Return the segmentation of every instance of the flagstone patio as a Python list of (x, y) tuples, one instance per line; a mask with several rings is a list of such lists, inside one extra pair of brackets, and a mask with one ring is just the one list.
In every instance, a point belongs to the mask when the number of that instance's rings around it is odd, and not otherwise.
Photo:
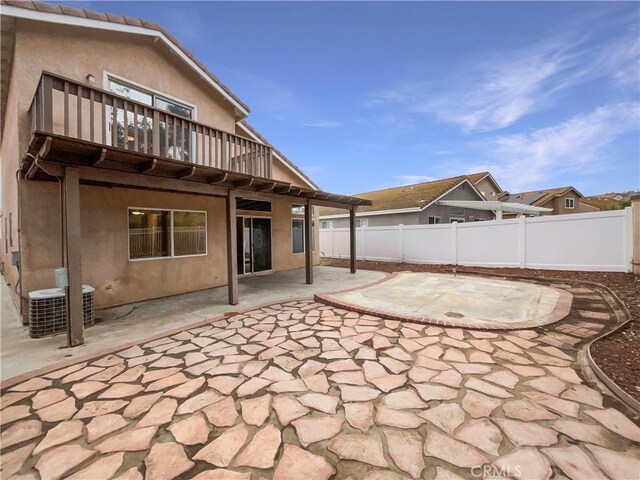
[(563, 321), (535, 329), (500, 331), (467, 330), (387, 320), (331, 307), (310, 300), (271, 305), (125, 348), (24, 380), (1, 391), (1, 478), (156, 479), (362, 479), (556, 478), (629, 480), (640, 473), (640, 430), (636, 414), (586, 380), (576, 357), (588, 340), (615, 325), (614, 311), (597, 290), (554, 285), (575, 295), (571, 312)]

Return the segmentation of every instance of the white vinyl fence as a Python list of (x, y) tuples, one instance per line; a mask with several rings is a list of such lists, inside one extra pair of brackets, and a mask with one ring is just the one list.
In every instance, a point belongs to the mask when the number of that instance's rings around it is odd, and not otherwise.
[[(431, 225), (404, 225), (358, 228), (356, 249), (359, 260), (497, 267), (511, 267), (548, 269), (629, 272), (632, 268), (632, 222), (631, 207), (624, 210), (511, 219), (480, 222)], [(349, 258), (349, 228), (344, 228), (320, 229), (320, 251), (322, 256), (334, 258)]]

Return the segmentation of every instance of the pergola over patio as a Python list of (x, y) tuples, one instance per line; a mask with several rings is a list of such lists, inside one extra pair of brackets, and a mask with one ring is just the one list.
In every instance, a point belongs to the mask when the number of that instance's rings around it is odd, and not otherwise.
[[(30, 110), (31, 132), (21, 166), (21, 174), (26, 180), (59, 181), (62, 187), (62, 222), (64, 263), (68, 270), (67, 305), (69, 346), (83, 344), (83, 316), (80, 211), (80, 184), (186, 193), (226, 198), (228, 300), (231, 305), (238, 304), (238, 290), (236, 212), (236, 197), (265, 201), (274, 198), (294, 198), (305, 207), (305, 225), (312, 225), (312, 209), (314, 205), (350, 210), (350, 238), (351, 272), (355, 274), (355, 214), (358, 206), (371, 205), (369, 200), (301, 187), (271, 178), (271, 146), (185, 119), (97, 88), (79, 84), (72, 80), (44, 72)], [(122, 138), (115, 127), (108, 134), (104, 118), (112, 116), (115, 120), (118, 111), (143, 119), (140, 126), (133, 128), (130, 138)], [(306, 283), (313, 284), (313, 256), (311, 247), (305, 250)], [(183, 137), (179, 146), (169, 144), (169, 135), (160, 136), (160, 124), (168, 131), (173, 131), (173, 139)], [(312, 245), (312, 228), (305, 228), (305, 245)], [(75, 103), (75, 121), (70, 121), (70, 104)], [(55, 101), (54, 94), (63, 96)]]
[(550, 208), (540, 207), (518, 203), (494, 201), (477, 201), (455, 200), (443, 200), (436, 202), (436, 204), (446, 206), (470, 209), (477, 210), (492, 211), (496, 212), (496, 219), (501, 220), (503, 212), (511, 213), (515, 213), (519, 216), (523, 214), (537, 216), (544, 212), (549, 212), (553, 210)]

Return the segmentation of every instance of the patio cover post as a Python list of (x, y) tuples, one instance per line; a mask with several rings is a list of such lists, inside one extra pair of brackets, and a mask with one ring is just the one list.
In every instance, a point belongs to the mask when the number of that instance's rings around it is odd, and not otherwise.
[(356, 273), (356, 230), (355, 226), (356, 214), (356, 208), (358, 207), (353, 206), (350, 210), (349, 222), (350, 234), (350, 269), (351, 273)]
[(313, 219), (312, 214), (312, 204), (310, 199), (308, 199), (305, 208), (304, 234), (305, 256), (306, 282), (308, 284), (313, 284), (313, 258), (312, 237), (313, 233), (312, 224)]
[(68, 285), (65, 290), (67, 303), (67, 338), (68, 348), (84, 344), (84, 325), (81, 248), (80, 202), (79, 173), (77, 168), (68, 167), (64, 169), (63, 192), (64, 208), (62, 213), (63, 219), (64, 235), (65, 265), (68, 270)]
[(228, 284), (228, 301), (230, 305), (234, 305), (238, 304), (238, 286), (237, 263), (237, 247), (236, 212), (236, 195), (235, 190), (229, 190), (226, 200), (227, 234), (227, 262)]

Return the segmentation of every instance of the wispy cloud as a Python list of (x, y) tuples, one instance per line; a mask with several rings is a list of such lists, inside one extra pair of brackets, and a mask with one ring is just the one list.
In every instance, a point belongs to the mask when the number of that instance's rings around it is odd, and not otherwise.
[(397, 185), (408, 185), (412, 184), (433, 181), (437, 179), (435, 177), (419, 175), (401, 175), (399, 176), (394, 176), (393, 179), (398, 180)]
[(302, 123), (302, 125), (306, 127), (317, 128), (336, 128), (342, 125), (341, 123), (336, 121), (322, 120), (317, 120), (319, 121), (315, 121)]
[(488, 161), (475, 164), (467, 163), (465, 170), (470, 171), (489, 170), (504, 183), (503, 187), (512, 191), (524, 190), (530, 187), (540, 187), (568, 174), (573, 178), (579, 175), (598, 172), (612, 167), (607, 160), (607, 148), (622, 136), (636, 130), (640, 121), (640, 105), (636, 103), (618, 103), (603, 106), (584, 114), (577, 115), (564, 122), (551, 127), (540, 129), (524, 134), (497, 136), (474, 146)]
[(479, 62), (463, 65), (464, 79), (446, 78), (442, 83), (444, 87), (437, 87), (433, 82), (417, 81), (402, 82), (388, 89), (376, 92), (368, 98), (365, 104), (370, 107), (389, 105), (413, 114), (428, 114), (444, 122), (457, 125), (466, 133), (491, 131), (510, 126), (527, 115), (552, 106), (562, 93), (584, 82), (608, 76), (617, 87), (633, 87), (637, 92), (639, 47), (637, 27), (629, 27), (613, 39), (594, 47), (591, 36), (583, 27), (577, 30), (555, 36), (553, 40), (547, 40)]

